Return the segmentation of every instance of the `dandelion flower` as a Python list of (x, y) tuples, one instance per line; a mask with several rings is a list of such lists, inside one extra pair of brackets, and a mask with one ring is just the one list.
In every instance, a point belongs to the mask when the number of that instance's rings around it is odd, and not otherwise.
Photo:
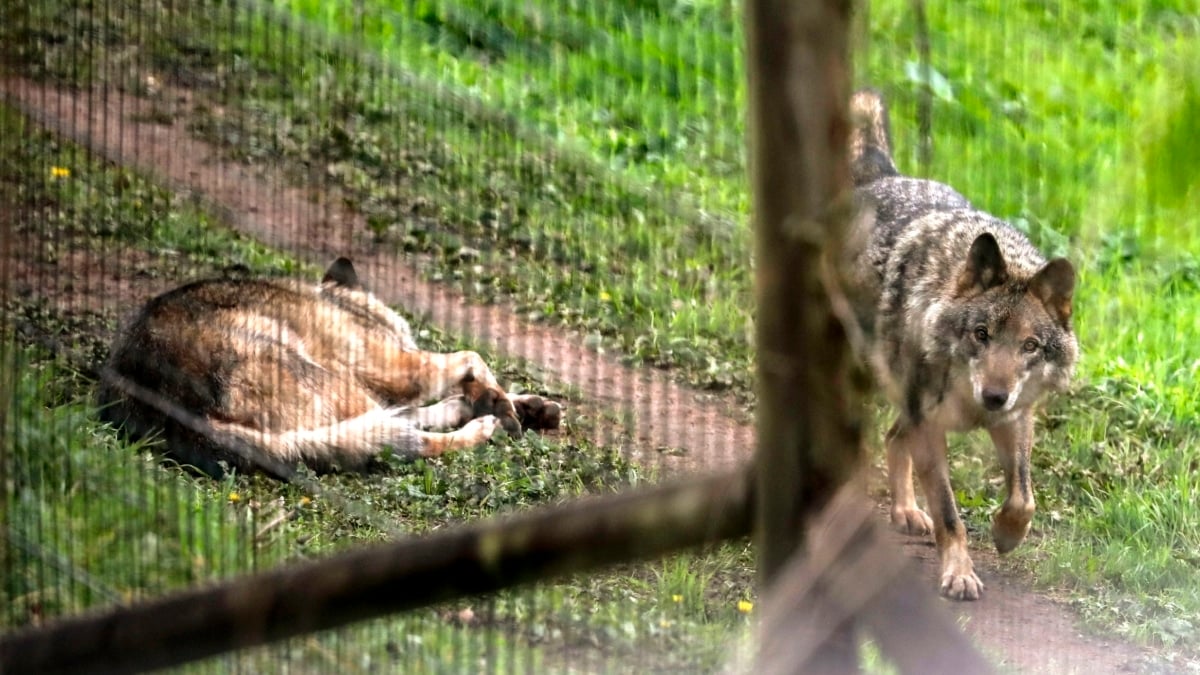
[(69, 168), (57, 166), (51, 166), (50, 171), (51, 177), (60, 179), (69, 177), (71, 172)]
[(231, 492), (228, 497), (228, 500), (232, 503), (236, 503), (240, 501), (240, 495), (236, 492)]
[(737, 610), (741, 613), (745, 614), (749, 614), (753, 609), (753, 603), (749, 601), (745, 600), (740, 600), (737, 604)]

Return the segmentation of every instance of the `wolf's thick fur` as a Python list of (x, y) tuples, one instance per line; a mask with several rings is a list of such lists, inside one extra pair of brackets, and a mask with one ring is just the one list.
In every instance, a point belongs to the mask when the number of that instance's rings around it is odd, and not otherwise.
[[(508, 396), (476, 352), (435, 353), (419, 350), (406, 321), (361, 287), (351, 262), (343, 258), (333, 263), (321, 284), (289, 280), (215, 279), (191, 283), (152, 299), (117, 340), (103, 373), (99, 395), (103, 417), (137, 438), (161, 434), (169, 457), (213, 476), (222, 475), (227, 468), (287, 477), (299, 461), (319, 471), (335, 468), (361, 468), (387, 446), (404, 456), (429, 456), (486, 442), (498, 426), (519, 433), (522, 423), (535, 428), (556, 428), (562, 408), (535, 396)], [(410, 407), (451, 393), (457, 394), (424, 408)], [(426, 431), (453, 428), (445, 434)]]
[[(1026, 237), (999, 219), (975, 209), (962, 195), (944, 184), (901, 176), (894, 165), (886, 106), (876, 91), (862, 90), (852, 97), (851, 160), (860, 215), (847, 247), (852, 279), (848, 294), (862, 327), (867, 359), (900, 415), (886, 437), (893, 524), (910, 533), (934, 533), (941, 561), (941, 593), (957, 599), (977, 599), (984, 587), (974, 571), (949, 478), (946, 453), (946, 432), (983, 428), (989, 431), (1006, 478), (1007, 498), (993, 520), (992, 536), (999, 551), (1008, 552), (1025, 538), (1035, 509), (1029, 470), (1035, 405), (1045, 392), (1066, 389), (1079, 351), (1071, 320), (1075, 274), (1072, 265), (1062, 257), (1047, 262)], [(931, 516), (917, 507), (912, 482), (913, 469), (919, 477)]]

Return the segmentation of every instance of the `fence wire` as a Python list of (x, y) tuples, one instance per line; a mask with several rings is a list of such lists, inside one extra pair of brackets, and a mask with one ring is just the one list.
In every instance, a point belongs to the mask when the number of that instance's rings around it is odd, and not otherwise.
[[(0, 108), (0, 219), (3, 225), (2, 462), (4, 548), (0, 624), (5, 633), (375, 543), (683, 476), (744, 467), (754, 450), (754, 320), (742, 7), (727, 0), (228, 0), (5, 3), (0, 31), (5, 70)], [(1058, 573), (1025, 558), (1023, 570), (1069, 593), (1103, 587), (1100, 614), (1131, 610), (1129, 595), (1144, 595), (1139, 628), (1157, 646), (1182, 644), (1200, 617), (1192, 579), (1200, 535), (1195, 489), (1164, 477), (1195, 473), (1196, 340), (1166, 356), (1178, 338), (1196, 334), (1195, 198), (1195, 110), (1195, 7), (1184, 2), (1105, 9), (1081, 2), (1006, 15), (1006, 4), (985, 0), (942, 7), (879, 1), (856, 8), (855, 82), (880, 88), (892, 104), (898, 162), (907, 173), (944, 180), (1025, 231), (1045, 253), (1077, 257), (1110, 303), (1082, 300), (1081, 342), (1098, 346), (1075, 397), (1096, 413), (1093, 425), (1066, 404), (1050, 405), (1039, 426), (1057, 446), (1039, 467), (1051, 482), (1035, 533), (1067, 544), (1040, 554)], [(244, 471), (213, 479), (162, 459), (162, 439), (129, 440), (101, 421), (95, 394), (113, 340), (149, 298), (196, 279), (303, 278), (315, 283), (337, 256), (350, 257), (367, 287), (410, 321), (418, 345), (439, 352), (478, 350), (505, 389), (562, 402), (563, 426), (431, 459), (384, 456), (367, 472), (301, 473), (288, 483)], [(740, 541), (399, 614), (184, 666), (196, 672), (711, 672), (744, 668), (758, 601), (750, 543)], [(979, 438), (954, 445), (959, 500), (980, 549), (1002, 490), (988, 480), (990, 449)], [(1130, 581), (1111, 548), (1131, 531), (1154, 571)], [(1038, 627), (1011, 619), (993, 632), (1036, 643)], [(1114, 512), (1066, 532), (1106, 493)], [(1146, 287), (1168, 289), (1157, 314), (1143, 315)], [(1163, 532), (1138, 529), (1157, 512)], [(866, 433), (882, 439), (884, 411)], [(1021, 669), (1052, 668), (1011, 655)], [(1080, 74), (1072, 62), (1109, 65)], [(887, 501), (873, 473), (871, 495)], [(1148, 352), (1144, 368), (1126, 354)]]
[[(725, 340), (703, 304), (714, 258), (738, 278), (746, 276), (738, 190), (692, 191), (668, 154), (687, 152), (697, 164), (719, 154), (727, 180), (740, 175), (742, 145), (737, 127), (706, 138), (717, 113), (736, 120), (734, 97), (704, 93), (712, 83), (729, 92), (740, 69), (731, 7), (719, 8), (727, 30), (703, 48), (679, 42), (668, 13), (584, 5), (569, 11), (516, 3), (446, 4), (64, 3), (27, 7), (14, 18), (19, 65), (6, 85), (6, 114), (22, 183), (13, 207), (11, 315), (20, 346), (12, 354), (17, 377), (8, 518), (7, 626), (14, 628), (342, 550), (359, 543), (439, 530), (457, 522), (657, 480), (671, 472), (734, 465), (749, 456), (745, 416), (714, 434), (705, 419), (727, 414), (724, 400), (689, 407), (690, 394), (661, 372), (627, 365), (690, 366), (691, 380), (718, 393), (747, 378), (748, 349), (715, 361), (704, 343)], [(112, 338), (150, 296), (202, 277), (299, 276), (318, 280), (324, 265), (342, 254), (353, 259), (368, 288), (407, 315), (423, 348), (480, 350), (508, 390), (533, 392), (565, 402), (567, 423), (559, 432), (510, 439), (442, 460), (402, 462), (368, 475), (302, 476), (286, 486), (260, 476), (204, 480), (161, 461), (153, 442), (131, 446), (94, 420), (93, 391)], [(663, 667), (716, 666), (726, 655), (711, 635), (735, 635), (748, 620), (736, 605), (750, 600), (750, 559), (745, 543), (567, 582), (446, 605), (228, 657), (199, 669), (604, 670), (648, 666), (647, 645)], [(705, 106), (686, 115), (669, 103), (685, 95)], [(723, 319), (746, 316), (749, 288), (739, 306), (726, 304)], [(682, 622), (692, 649), (669, 649)], [(725, 588), (709, 590), (704, 580), (720, 568)], [(714, 627), (704, 615), (712, 602), (724, 616)], [(636, 330), (624, 323), (630, 311), (644, 317)], [(661, 306), (673, 288), (683, 307)]]

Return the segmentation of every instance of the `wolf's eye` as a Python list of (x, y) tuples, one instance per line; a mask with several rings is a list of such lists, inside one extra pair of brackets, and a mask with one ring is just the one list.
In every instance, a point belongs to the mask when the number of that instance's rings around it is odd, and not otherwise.
[(1027, 353), (1032, 353), (1037, 351), (1040, 346), (1038, 341), (1034, 338), (1029, 338), (1024, 341), (1022, 347), (1023, 351)]
[(980, 326), (975, 328), (974, 332), (974, 336), (978, 341), (982, 343), (986, 343), (989, 337), (989, 335), (986, 327)]

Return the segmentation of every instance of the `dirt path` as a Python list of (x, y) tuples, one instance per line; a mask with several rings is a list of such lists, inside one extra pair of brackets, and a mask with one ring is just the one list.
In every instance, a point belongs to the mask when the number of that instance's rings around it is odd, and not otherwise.
[[(446, 287), (423, 281), (415, 263), (375, 249), (363, 236), (368, 230), (361, 218), (341, 207), (337, 196), (290, 187), (280, 172), (225, 161), (216, 149), (191, 137), (186, 128), (187, 115), (194, 103), (190, 91), (171, 91), (152, 108), (147, 101), (111, 91), (84, 93), (53, 89), (11, 78), (2, 83), (3, 96), (41, 124), (112, 161), (134, 167), (185, 192), (193, 193), (224, 214), (231, 226), (300, 259), (322, 265), (338, 255), (351, 255), (381, 298), (427, 316), (435, 325), (477, 339), (504, 353), (527, 360), (552, 383), (569, 383), (590, 400), (631, 417), (628, 426), (638, 443), (626, 450), (640, 461), (662, 462), (669, 471), (712, 470), (745, 462), (753, 450), (753, 427), (731, 413), (739, 408), (733, 400), (681, 387), (660, 370), (627, 368), (610, 357), (582, 346), (582, 337), (521, 320), (505, 305), (477, 305)], [(1074, 613), (1061, 604), (1029, 591), (1027, 584), (999, 573), (995, 553), (977, 548), (974, 554), (987, 590), (984, 600), (973, 603), (946, 603), (984, 651), (1020, 672), (1067, 673), (1171, 672), (1156, 667), (1156, 655), (1124, 641), (1083, 634)], [(146, 284), (130, 283), (131, 268), (116, 261), (105, 264), (103, 281), (81, 285), (72, 303), (98, 300), (130, 308), (159, 290), (164, 279)], [(904, 551), (922, 560), (932, 590), (936, 576), (936, 560), (931, 541), (904, 539)], [(57, 261), (60, 270), (39, 270), (37, 279), (71, 279), (70, 258)], [(163, 100), (173, 112), (168, 121), (162, 114)], [(660, 453), (660, 448), (683, 448), (684, 453)]]

